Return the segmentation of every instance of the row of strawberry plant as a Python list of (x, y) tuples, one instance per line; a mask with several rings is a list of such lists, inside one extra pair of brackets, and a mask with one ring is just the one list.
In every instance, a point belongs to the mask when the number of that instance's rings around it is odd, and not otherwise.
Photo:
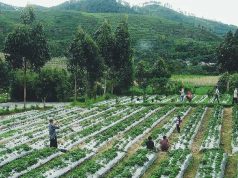
[(154, 139), (157, 148), (158, 146), (159, 148), (159, 141), (165, 136), (169, 137), (174, 131), (176, 127), (176, 122), (178, 114), (181, 118), (182, 121), (186, 115), (190, 112), (191, 108), (189, 107), (180, 107), (174, 114), (174, 115), (167, 120), (162, 127), (158, 127), (154, 129), (151, 133), (152, 138)]
[[(146, 167), (149, 167), (156, 157), (156, 153), (150, 151), (146, 149), (140, 149), (127, 160), (125, 161), (114, 169), (110, 173), (107, 177), (109, 178), (113, 178), (130, 177), (137, 177), (141, 176), (141, 171), (138, 171), (137, 173), (138, 168), (142, 169)], [(153, 159), (149, 158), (151, 157), (155, 158)]]
[(41, 164), (45, 163), (40, 161), (43, 160), (44, 160), (57, 153), (57, 150), (53, 148), (45, 148), (41, 150), (36, 150), (25, 156), (19, 159), (17, 159), (7, 164), (0, 168), (0, 177), (6, 178), (7, 177), (16, 177), (20, 175), (20, 173), (26, 170), (30, 167), (37, 164)]
[(21, 177), (26, 178), (30, 178), (35, 177), (39, 178), (40, 177), (57, 177), (66, 172), (72, 169), (79, 164), (89, 158), (93, 155), (93, 153), (87, 150), (83, 149), (77, 149), (70, 151), (54, 159), (53, 159), (42, 166), (32, 170), (21, 176)]
[(207, 150), (205, 151), (202, 159), (199, 165), (199, 167), (197, 171), (196, 178), (208, 178), (206, 177), (213, 178), (223, 178), (224, 176), (224, 172), (227, 160), (227, 154), (223, 152), (225, 151), (214, 149), (216, 150)]
[(90, 137), (92, 137), (101, 133), (104, 131), (109, 129), (115, 125), (116, 125), (119, 123), (123, 123), (127, 121), (133, 120), (132, 118), (137, 116), (138, 115), (143, 115), (144, 112), (146, 112), (147, 108), (141, 107), (134, 107), (132, 108), (127, 113), (126, 111), (126, 116), (122, 117), (123, 118), (114, 117), (111, 119), (106, 120), (106, 122), (102, 122), (82, 130), (82, 131), (74, 133), (68, 136), (66, 135), (64, 138), (65, 142), (63, 146), (66, 148), (71, 147), (78, 144), (83, 141), (84, 141)]
[[(49, 141), (48, 141), (48, 137), (47, 138), (41, 139), (43, 138), (36, 140), (38, 139), (34, 139), (31, 141), (30, 148), (29, 150), (16, 150), (14, 146), (12, 149), (6, 149), (8, 150), (4, 152), (6, 153), (7, 151), (7, 154), (3, 155), (2, 159), (4, 159), (4, 162), (1, 163), (2, 165), (7, 163), (22, 156), (26, 155), (26, 154), (31, 152), (32, 150), (32, 148), (40, 149), (45, 147), (47, 146)], [(101, 113), (96, 115), (99, 116), (107, 116), (108, 113), (111, 113), (110, 116), (111, 117), (118, 114), (119, 113), (114, 114), (112, 113), (116, 111), (114, 110), (106, 110), (106, 113), (102, 112), (99, 112)], [(63, 129), (60, 131), (65, 133), (64, 134), (70, 135), (70, 133), (65, 132), (65, 129)], [(93, 119), (91, 118), (93, 117), (89, 116), (87, 117)], [(48, 142), (47, 143), (44, 144), (44, 142)], [(65, 126), (63, 127), (67, 127), (69, 126)], [(47, 137), (48, 135), (48, 133), (47, 132)], [(123, 111), (125, 111), (124, 109)], [(92, 116), (94, 116), (93, 114)], [(82, 120), (84, 120), (83, 118)]]
[[(4, 149), (0, 151), (0, 159), (4, 159), (4, 161), (0, 163), (3, 165), (13, 160), (21, 157), (31, 152), (32, 152), (33, 148), (35, 149), (39, 149), (43, 148), (47, 146), (49, 141), (48, 140), (48, 132), (47, 128), (40, 133), (38, 138), (36, 134), (35, 133), (34, 138), (29, 138), (29, 144), (28, 142), (29, 148), (28, 150), (16, 149), (14, 149), (25, 145), (25, 143), (19, 142), (21, 143), (17, 146), (14, 146), (11, 148)], [(61, 128), (61, 132), (66, 130), (63, 128), (67, 127), (66, 128), (70, 126), (68, 125), (66, 125)], [(104, 111), (96, 114), (97, 116), (102, 115), (104, 114), (105, 116)], [(16, 144), (18, 140), (14, 140), (13, 143), (8, 143), (17, 145)], [(79, 122), (87, 118), (81, 117), (79, 120)], [(111, 112), (111, 110), (106, 110), (107, 112)], [(91, 113), (93, 115), (89, 116), (87, 117), (95, 116)], [(88, 113), (89, 112), (84, 113), (87, 115)], [(20, 140), (21, 142), (24, 138), (23, 136), (22, 140)], [(82, 113), (81, 116), (84, 116)], [(6, 154), (1, 154), (1, 153), (5, 153)], [(74, 123), (73, 121), (72, 123)]]
[[(78, 167), (70, 171), (69, 173), (62, 176), (62, 177), (78, 178), (80, 174), (80, 177), (83, 178), (94, 177), (95, 174), (95, 177), (99, 177), (105, 175), (100, 172), (104, 172), (103, 170), (110, 162), (112, 167), (115, 164), (110, 160), (114, 160), (116, 158), (120, 159), (122, 154), (123, 155), (125, 154), (121, 152), (118, 152), (115, 148), (111, 148), (95, 156), (94, 158), (87, 160)], [(26, 176), (25, 178), (27, 178)]]
[(72, 117), (72, 112), (75, 110), (70, 110), (66, 112), (63, 113), (65, 114), (59, 113), (57, 113), (57, 114), (53, 112), (46, 116), (41, 114), (38, 116), (34, 116), (36, 117), (29, 122), (25, 123), (21, 123), (22, 125), (15, 128), (14, 129), (10, 127), (6, 133), (14, 131), (14, 135), (11, 134), (4, 138), (7, 142), (9, 139), (13, 139), (15, 140), (18, 138), (22, 139), (23, 135), (31, 132), (35, 132), (41, 130), (45, 130), (43, 129), (48, 123), (47, 117), (48, 118), (56, 118), (57, 120), (68, 119)]
[(214, 109), (212, 117), (210, 119), (207, 131), (206, 131), (203, 143), (202, 144), (200, 150), (207, 149), (219, 148), (220, 146), (221, 129), (223, 116), (223, 107), (221, 106), (216, 106)]
[(232, 148), (232, 152), (234, 153), (238, 152), (238, 106), (234, 106), (233, 108), (233, 112), (232, 127), (233, 131), (232, 132), (232, 144), (231, 142)]
[(94, 142), (96, 147), (97, 146), (108, 140), (117, 133), (122, 132), (129, 130), (124, 137), (125, 137), (127, 141), (126, 142), (128, 143), (133, 140), (134, 140), (135, 137), (145, 134), (144, 131), (146, 131), (146, 129), (149, 129), (150, 130), (152, 125), (157, 122), (160, 122), (164, 117), (162, 118), (160, 118), (171, 110), (171, 107), (167, 107), (165, 108), (161, 108), (153, 109), (146, 115), (142, 115), (140, 119), (139, 117), (136, 122), (132, 120), (126, 123), (122, 123), (118, 125), (116, 125), (108, 130), (107, 130), (99, 135), (95, 136), (90, 142), (89, 145), (95, 145), (93, 144)]
[[(66, 161), (67, 163), (68, 164), (64, 164), (65, 160), (70, 160), (69, 159), (68, 157), (71, 155), (72, 151), (69, 151), (69, 154), (62, 156), (56, 158), (46, 164), (48, 166), (45, 166), (37, 168), (41, 171), (39, 171), (42, 175), (43, 173), (45, 177), (50, 177), (51, 174), (55, 175), (59, 175), (63, 174), (79, 164), (85, 160), (73, 161)], [(60, 158), (61, 162), (60, 167), (54, 166), (56, 161), (56, 163), (60, 162), (58, 161)], [(96, 154), (95, 153), (91, 153), (88, 157), (89, 157)], [(35, 171), (36, 170), (32, 171), (35, 172)]]
[[(134, 142), (135, 139), (136, 141), (136, 136), (134, 135), (134, 141), (133, 139), (130, 139), (131, 142), (128, 142), (122, 146), (121, 142), (118, 140), (114, 145), (112, 149), (108, 149), (111, 150), (116, 150), (117, 154), (114, 158), (106, 160), (107, 161), (101, 161), (97, 159), (96, 163), (98, 168), (95, 172), (91, 173), (93, 178), (94, 177), (99, 177), (105, 174), (126, 155), (126, 150), (122, 149), (124, 145), (124, 149), (126, 147), (130, 148), (129, 147), (132, 145), (129, 143)], [(164, 108), (159, 108), (159, 110), (158, 112), (156, 108), (154, 111), (157, 111), (152, 114), (153, 110), (150, 112), (152, 115), (147, 114), (147, 119), (146, 119), (139, 124), (134, 127), (124, 134), (125, 135), (127, 135), (131, 133), (135, 134), (135, 130), (139, 129), (139, 131), (142, 127), (143, 126), (150, 126), (148, 125), (144, 125), (145, 123), (150, 124), (152, 120), (155, 124), (157, 119), (158, 121), (164, 118), (163, 115), (166, 114), (170, 113), (169, 110), (172, 111), (171, 108), (172, 107), (166, 107)], [(79, 168), (72, 171), (73, 172), (69, 174), (71, 175), (76, 175), (77, 173), (82, 171), (82, 166), (79, 167)], [(144, 135), (144, 133), (142, 129), (141, 132), (137, 132), (137, 135)], [(151, 158), (147, 160), (150, 161), (151, 164), (153, 161), (151, 156), (148, 157)], [(89, 167), (89, 169), (84, 175), (89, 173), (91, 169)], [(146, 128), (148, 127), (143, 127), (144, 130), (148, 129)], [(127, 130), (128, 127), (123, 131)], [(153, 153), (153, 158), (155, 158), (154, 155)], [(83, 165), (83, 169), (85, 169), (84, 167)], [(90, 162), (91, 164), (91, 161), (87, 161)], [(145, 115), (144, 119), (146, 117)]]
[[(120, 167), (120, 166), (115, 168), (116, 172), (111, 175), (117, 177), (128, 175), (130, 177), (139, 177), (143, 175), (143, 174), (154, 161), (157, 157), (157, 155), (153, 152), (148, 151), (145, 147), (141, 147), (139, 150), (128, 159), (118, 164), (122, 165), (126, 164), (128, 169), (124, 172), (119, 171), (124, 167)], [(118, 149), (125, 151), (124, 157), (125, 156), (128, 149), (133, 145), (130, 143), (136, 143), (137, 138), (141, 135), (143, 136), (145, 133), (143, 131), (141, 126), (145, 126), (146, 122), (146, 121), (150, 121), (147, 123), (153, 124), (152, 125), (156, 124), (157, 126), (158, 122), (156, 121), (158, 121), (160, 121), (166, 117), (170, 118), (169, 120), (171, 120), (170, 115), (168, 114), (175, 110), (169, 110), (172, 108), (168, 107), (162, 108), (162, 112), (158, 112), (161, 114), (156, 114), (154, 119), (149, 119), (145, 121), (144, 122), (144, 123), (138, 125), (138, 128), (136, 127), (132, 129), (124, 135), (127, 137), (128, 142), (118, 140), (120, 141), (114, 146)], [(180, 114), (186, 114), (189, 113), (184, 111), (189, 111), (188, 107), (184, 107), (177, 110), (175, 112), (173, 116)], [(138, 162), (139, 161), (130, 161), (135, 159), (139, 156), (140, 157), (141, 156), (145, 158), (141, 162), (139, 167)], [(149, 131), (153, 129), (153, 128), (150, 124), (149, 128), (144, 127), (144, 131), (149, 130)], [(106, 171), (104, 168), (104, 174), (109, 171), (110, 166), (106, 166), (109, 168)], [(115, 161), (116, 163), (120, 161), (120, 159), (116, 159)], [(117, 173), (121, 172), (123, 174), (122, 175)], [(174, 117), (172, 117), (173, 123), (174, 121)], [(154, 121), (153, 123), (149, 123), (152, 121)], [(127, 163), (130, 162), (129, 166)], [(141, 134), (139, 135), (137, 137), (137, 134)], [(147, 154), (142, 154), (142, 153), (146, 153)], [(157, 116), (157, 120), (155, 119)], [(137, 131), (140, 130), (140, 132)]]
[[(35, 126), (29, 130), (28, 128), (24, 129), (21, 129), (21, 133), (22, 131), (23, 133), (14, 136), (14, 140), (6, 144), (6, 147), (11, 147), (16, 146), (20, 144), (29, 143), (27, 142), (33, 141), (35, 144), (36, 139), (38, 140), (44, 137), (47, 137), (48, 135), (48, 118), (45, 118), (43, 122), (42, 120), (43, 123), (39, 124), (35, 123), (34, 122)], [(64, 126), (59, 129), (61, 130), (79, 122), (82, 120), (85, 120), (86, 118), (85, 119), (78, 114), (79, 113), (68, 112), (67, 115), (58, 115), (52, 116), (52, 118), (63, 125)], [(93, 112), (92, 110), (92, 112), (90, 111), (91, 115)], [(9, 139), (13, 139), (13, 136), (12, 138)]]
[(153, 178), (171, 177), (182, 178), (184, 173), (190, 162), (192, 157), (192, 155), (188, 149), (177, 149), (179, 150), (174, 150), (168, 153), (168, 159), (164, 160), (152, 173), (150, 177)]
[(178, 141), (174, 144), (172, 148), (175, 149), (186, 149), (190, 148), (191, 144), (192, 144), (193, 140), (197, 133), (203, 119), (205, 115), (207, 108), (198, 107), (193, 113), (190, 117), (188, 122), (182, 130), (181, 134), (179, 137)]

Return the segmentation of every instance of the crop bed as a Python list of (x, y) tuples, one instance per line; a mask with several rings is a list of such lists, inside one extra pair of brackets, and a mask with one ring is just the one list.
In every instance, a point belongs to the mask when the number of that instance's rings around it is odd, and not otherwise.
[[(34, 110), (3, 117), (0, 120), (0, 178), (14, 178), (18, 177), (27, 178), (53, 178), (57, 177), (84, 178), (95, 178), (99, 177), (118, 178), (130, 177), (137, 178), (141, 177), (149, 171), (150, 177), (155, 178), (159, 177), (166, 178), (182, 178), (192, 162), (193, 154), (191, 147), (200, 127), (203, 123), (209, 107), (204, 105), (206, 103), (211, 104), (208, 96), (194, 96), (193, 102), (197, 105), (172, 105), (171, 102), (180, 103), (177, 95), (171, 96), (147, 96), (145, 106), (143, 103), (143, 97), (122, 97), (101, 102), (97, 104), (89, 109), (77, 107), (58, 107), (43, 111)], [(196, 178), (205, 177), (223, 177), (227, 162), (227, 154), (220, 148), (223, 113), (223, 106), (214, 106), (209, 106), (212, 114), (208, 119), (208, 127), (202, 130), (204, 136), (201, 140), (200, 148), (201, 158), (197, 166), (196, 174)], [(160, 151), (156, 152), (152, 151), (146, 149), (145, 143), (149, 134), (153, 138), (156, 147), (159, 148), (159, 143), (163, 136), (171, 137), (175, 137), (174, 141), (170, 143), (171, 147), (164, 160), (159, 165), (155, 165), (160, 158)], [(58, 122), (60, 127), (57, 131), (59, 149), (49, 147), (48, 125), (49, 119), (53, 119)], [(238, 107), (233, 107), (232, 140), (233, 152), (237, 147)], [(176, 133), (176, 119), (179, 114), (182, 120), (181, 134)], [(231, 99), (224, 96), (220, 99), (225, 102)], [(65, 153), (60, 150), (62, 149), (68, 150)]]

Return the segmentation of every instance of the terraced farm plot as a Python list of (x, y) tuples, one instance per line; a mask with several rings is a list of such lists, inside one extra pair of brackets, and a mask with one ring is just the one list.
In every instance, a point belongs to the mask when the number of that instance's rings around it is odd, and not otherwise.
[[(197, 96), (193, 104), (187, 103), (182, 104), (177, 100), (178, 96), (149, 96), (145, 105), (141, 97), (136, 97), (132, 99), (129, 97), (121, 97), (116, 101), (113, 99), (101, 102), (90, 108), (70, 107), (58, 107), (45, 111), (30, 111), (9, 116), (2, 117), (0, 121), (0, 178), (12, 178), (16, 177), (31, 178), (55, 177), (84, 178), (104, 177), (108, 178), (147, 177), (157, 178), (197, 177), (195, 178), (206, 177), (218, 178), (217, 177), (237, 178), (238, 167), (237, 162), (236, 144), (237, 136), (236, 129), (238, 107), (231, 108), (225, 95), (222, 99), (224, 106), (212, 103), (206, 96)], [(170, 144), (169, 152), (153, 151), (147, 150), (145, 143), (148, 136), (152, 136), (156, 147), (159, 148), (159, 142), (165, 134), (168, 137)], [(60, 129), (57, 130), (59, 149), (49, 148), (48, 124), (49, 119), (53, 119), (59, 123)], [(176, 118), (179, 114), (182, 120), (180, 135), (176, 130)], [(61, 149), (66, 149), (68, 152), (61, 152)], [(225, 119), (229, 117), (229, 122)], [(229, 130), (234, 132), (226, 132)]]

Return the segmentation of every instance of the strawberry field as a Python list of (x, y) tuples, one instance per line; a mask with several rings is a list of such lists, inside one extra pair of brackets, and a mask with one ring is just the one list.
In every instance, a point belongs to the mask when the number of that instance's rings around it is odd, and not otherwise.
[[(187, 101), (181, 103), (178, 96), (172, 96), (124, 97), (103, 101), (89, 108), (62, 106), (43, 111), (33, 110), (25, 112), (1, 117), (0, 122), (0, 178), (14, 178), (18, 177), (27, 178), (59, 177), (72, 178), (94, 178), (98, 177), (113, 178), (130, 178), (148, 177), (177, 178), (184, 177), (189, 178), (193, 177), (198, 178), (238, 178), (238, 106), (231, 106), (232, 97), (228, 95), (221, 96), (220, 106), (207, 96), (195, 96), (191, 104)], [(154, 151), (148, 151), (144, 145), (149, 135), (153, 137), (156, 147), (159, 147), (159, 142), (165, 134), (168, 138), (170, 143), (169, 152)], [(57, 121), (60, 127), (57, 131), (59, 149), (49, 147), (48, 123), (51, 118)], [(178, 115), (182, 118), (181, 133), (177, 133), (175, 122)], [(60, 149), (68, 150), (63, 153)]]

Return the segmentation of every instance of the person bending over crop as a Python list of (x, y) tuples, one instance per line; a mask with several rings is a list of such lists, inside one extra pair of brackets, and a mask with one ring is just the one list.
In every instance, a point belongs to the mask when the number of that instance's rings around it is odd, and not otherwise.
[(154, 143), (151, 136), (149, 136), (147, 141), (146, 142), (147, 149), (156, 151)]
[(56, 129), (58, 129), (60, 128), (53, 123), (53, 119), (50, 119), (49, 122), (49, 129), (50, 143), (50, 147), (53, 147), (57, 148), (58, 146), (57, 142), (57, 138)]
[(188, 91), (186, 97), (186, 98), (190, 103), (192, 100), (192, 95), (191, 91)]
[(160, 142), (160, 147), (161, 151), (168, 151), (169, 147), (169, 142), (166, 136), (163, 136), (163, 138)]

